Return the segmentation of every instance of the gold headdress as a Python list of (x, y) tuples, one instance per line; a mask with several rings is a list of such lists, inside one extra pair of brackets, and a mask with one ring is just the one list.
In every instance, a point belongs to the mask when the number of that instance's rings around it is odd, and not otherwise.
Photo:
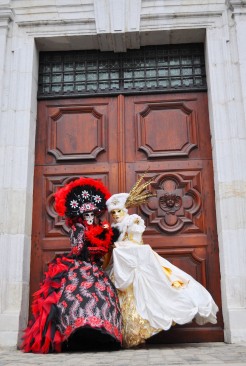
[(132, 188), (129, 193), (120, 193), (112, 195), (107, 201), (106, 203), (108, 211), (109, 212), (113, 211), (111, 210), (119, 209), (124, 211), (127, 212), (127, 209), (131, 207), (135, 207), (147, 202), (148, 198), (156, 196), (157, 195), (153, 193), (146, 189), (154, 178), (149, 179), (147, 182), (143, 183), (142, 182), (147, 173), (146, 171), (145, 173), (141, 175), (137, 182), (136, 182)]
[(148, 182), (142, 183), (142, 182), (147, 173), (147, 170), (144, 174), (143, 173), (130, 191), (126, 201), (125, 206), (126, 208), (135, 207), (147, 202), (147, 200), (151, 197), (153, 197), (157, 195), (148, 190), (145, 189), (150, 185), (151, 181), (153, 181), (154, 177), (153, 177), (147, 181)]

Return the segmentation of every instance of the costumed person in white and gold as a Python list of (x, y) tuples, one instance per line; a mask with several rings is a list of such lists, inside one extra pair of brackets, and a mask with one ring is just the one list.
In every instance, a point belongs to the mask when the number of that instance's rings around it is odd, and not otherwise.
[(142, 176), (129, 193), (114, 194), (107, 200), (106, 205), (114, 221), (113, 227), (118, 229), (120, 234), (113, 250), (112, 261), (108, 268), (112, 280), (118, 290), (123, 320), (123, 346), (128, 347), (137, 346), (150, 337), (162, 330), (168, 330), (174, 324), (184, 324), (195, 320), (197, 324), (202, 325), (208, 322), (215, 324), (217, 322), (216, 315), (218, 308), (210, 294), (205, 288), (192, 277), (172, 264), (152, 250), (149, 244), (143, 244), (142, 237), (145, 227), (143, 219), (137, 214), (129, 215), (127, 208), (139, 205), (154, 195), (145, 190), (149, 182), (141, 184)]

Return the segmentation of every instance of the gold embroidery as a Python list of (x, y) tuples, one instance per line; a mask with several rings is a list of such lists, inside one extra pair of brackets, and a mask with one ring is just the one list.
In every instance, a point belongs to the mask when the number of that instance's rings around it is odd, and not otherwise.
[(185, 285), (183, 281), (182, 280), (178, 280), (172, 281), (171, 277), (172, 273), (172, 270), (170, 268), (162, 266), (162, 268), (164, 272), (170, 281), (171, 282), (171, 286), (177, 288), (184, 287)]
[(166, 267), (163, 266), (162, 268), (165, 273), (169, 278), (172, 273), (172, 270), (170, 268)]
[(151, 326), (148, 320), (143, 319), (138, 313), (136, 309), (134, 295), (133, 290), (133, 286), (131, 285), (124, 291), (118, 291), (118, 295), (120, 300), (122, 317), (123, 317), (123, 346), (127, 348), (136, 346), (142, 343), (147, 339), (157, 333), (161, 331), (161, 329), (156, 329)]
[(123, 239), (123, 241), (127, 241), (128, 239), (128, 234), (126, 232)]
[(119, 204), (121, 202), (116, 198), (114, 198), (112, 202), (113, 205), (115, 206)]
[(179, 288), (184, 286), (184, 284), (181, 280), (177, 280), (172, 282), (172, 286), (176, 288)]
[(133, 233), (130, 233), (128, 236), (130, 241), (133, 241)]

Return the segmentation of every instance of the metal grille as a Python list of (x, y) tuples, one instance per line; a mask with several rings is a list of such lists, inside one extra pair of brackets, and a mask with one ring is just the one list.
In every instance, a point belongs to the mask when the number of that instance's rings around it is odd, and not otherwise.
[(138, 50), (130, 50), (126, 53), (120, 53), (93, 51), (40, 52), (39, 81), (38, 98), (42, 99), (60, 97), (65, 97), (104, 94), (131, 94), (155, 92), (164, 92), (187, 91), (206, 90), (206, 80), (204, 54), (203, 44), (186, 44), (182, 45), (172, 45), (143, 47)]

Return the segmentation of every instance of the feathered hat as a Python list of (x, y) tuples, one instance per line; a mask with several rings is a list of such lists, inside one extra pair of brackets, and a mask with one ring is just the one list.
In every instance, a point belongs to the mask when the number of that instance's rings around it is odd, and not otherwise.
[(99, 216), (106, 210), (106, 201), (110, 198), (111, 194), (103, 184), (102, 182), (89, 178), (85, 178), (83, 177), (71, 182), (60, 189), (54, 194), (55, 198), (55, 209), (59, 216), (70, 218), (74, 218), (78, 217), (87, 212), (93, 212)]
[(143, 180), (147, 172), (143, 174), (142, 174), (138, 180), (134, 185), (130, 191), (129, 193), (121, 193), (112, 195), (107, 201), (106, 204), (109, 212), (110, 212), (115, 209), (119, 209), (123, 210), (127, 212), (127, 209), (131, 207), (135, 207), (147, 202), (148, 198), (155, 196), (155, 194), (146, 189), (154, 178), (149, 179), (147, 182), (142, 183)]
[(108, 199), (106, 203), (108, 211), (110, 212), (115, 209), (119, 209), (122, 210), (127, 211), (125, 204), (129, 195), (128, 193), (118, 193), (120, 194), (115, 194), (113, 195)]

